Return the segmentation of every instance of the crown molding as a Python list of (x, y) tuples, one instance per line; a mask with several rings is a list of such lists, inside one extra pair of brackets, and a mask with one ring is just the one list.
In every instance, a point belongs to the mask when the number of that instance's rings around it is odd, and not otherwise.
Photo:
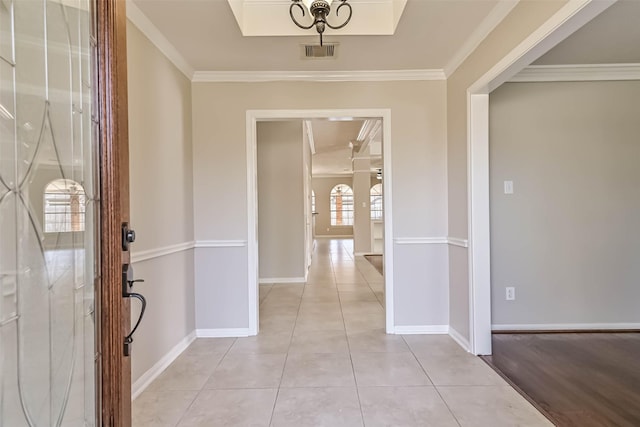
[(439, 69), (425, 69), (421, 70), (371, 70), (349, 71), (196, 71), (193, 75), (192, 82), (263, 82), (286, 81), (329, 82), (350, 82), (373, 81), (423, 81), (442, 80), (446, 79), (444, 71)]
[(640, 80), (640, 64), (580, 64), (576, 65), (535, 65), (527, 67), (510, 79), (509, 82), (565, 82), (588, 81), (611, 81)]
[(189, 79), (191, 80), (194, 73), (194, 70), (179, 52), (168, 40), (161, 32), (133, 2), (129, 0), (126, 3), (126, 11), (127, 17), (131, 23), (137, 27), (160, 51), (179, 70)]
[(460, 49), (454, 55), (450, 61), (444, 66), (444, 73), (446, 77), (451, 76), (459, 67), (491, 32), (496, 28), (513, 9), (519, 2), (511, 0), (502, 0), (494, 6), (494, 7), (467, 39)]

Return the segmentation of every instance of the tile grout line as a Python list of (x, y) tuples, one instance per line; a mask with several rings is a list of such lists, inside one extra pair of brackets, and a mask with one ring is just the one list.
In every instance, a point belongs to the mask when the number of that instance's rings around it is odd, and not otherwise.
[(403, 340), (408, 347), (411, 353), (416, 361), (431, 383), (434, 390), (446, 407), (449, 412), (452, 416), (458, 425), (461, 426), (461, 424), (454, 412), (452, 410), (447, 402), (441, 394), (438, 388), (433, 381), (424, 367), (420, 362), (413, 350), (406, 340), (404, 336), (401, 335)]
[[(347, 333), (346, 323), (344, 319), (344, 315), (340, 293), (338, 290), (338, 301), (340, 306), (340, 310), (343, 322), (349, 357), (351, 365), (354, 382), (356, 394), (358, 400), (358, 404), (360, 411), (362, 426), (366, 426), (365, 425), (364, 413), (362, 407), (362, 403), (360, 397), (357, 379), (356, 377), (352, 354), (350, 344), (349, 337)], [(335, 280), (335, 271), (333, 265), (333, 260), (331, 260), (331, 264)], [(337, 279), (336, 281), (336, 289), (337, 287)]]
[(297, 324), (298, 319), (301, 307), (302, 301), (303, 296), (306, 290), (307, 283), (305, 282), (298, 304), (298, 308), (296, 312), (296, 319), (294, 322), (294, 326), (289, 338), (289, 345), (287, 349), (280, 379), (277, 389), (275, 398), (273, 404), (270, 418), (269, 422), (269, 426), (273, 426), (273, 419), (280, 392), (282, 386), (282, 382), (290, 351), (293, 338)]
[(182, 414), (175, 425), (176, 427), (180, 425), (185, 416), (189, 411), (201, 394), (205, 389), (206, 384), (209, 378), (213, 375), (215, 371), (220, 365), (229, 352), (232, 346), (238, 341), (236, 337), (224, 354), (217, 363), (211, 374), (207, 377), (207, 381), (204, 382), (202, 387), (198, 391), (195, 397)]
[[(384, 313), (386, 316), (386, 308), (378, 298), (377, 294), (376, 293), (373, 288), (372, 288), (370, 283), (366, 276), (364, 276), (364, 275), (360, 269), (356, 262), (355, 266), (356, 266), (357, 271), (358, 270), (363, 277), (368, 287), (374, 295), (376, 297), (376, 301), (380, 304), (383, 309), (385, 313)], [(384, 284), (384, 277), (382, 274), (383, 282), (383, 292), (386, 292), (386, 284)]]

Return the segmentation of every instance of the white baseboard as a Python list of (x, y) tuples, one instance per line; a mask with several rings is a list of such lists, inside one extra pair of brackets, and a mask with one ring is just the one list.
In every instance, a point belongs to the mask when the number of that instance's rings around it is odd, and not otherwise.
[(394, 326), (394, 334), (404, 334), (408, 335), (413, 334), (447, 334), (449, 331), (449, 325), (411, 325), (409, 326)]
[(640, 330), (640, 323), (569, 323), (565, 324), (516, 324), (492, 325), (492, 331), (539, 331), (572, 330)]
[(306, 281), (304, 277), (289, 277), (287, 278), (260, 278), (259, 281), (260, 284), (290, 284), (288, 283), (297, 284), (302, 284), (306, 283)]
[(196, 339), (196, 331), (194, 330), (177, 344), (155, 364), (135, 381), (132, 386), (132, 400), (138, 397), (168, 366)]
[(316, 234), (315, 239), (345, 239), (347, 238), (352, 239), (353, 237), (353, 235), (317, 235)]
[(198, 338), (209, 338), (232, 337), (246, 337), (250, 336), (249, 328), (222, 328), (220, 329), (198, 329), (195, 331)]
[(452, 327), (449, 327), (449, 334), (454, 341), (456, 341), (462, 348), (468, 352), (470, 352), (471, 348), (469, 340)]

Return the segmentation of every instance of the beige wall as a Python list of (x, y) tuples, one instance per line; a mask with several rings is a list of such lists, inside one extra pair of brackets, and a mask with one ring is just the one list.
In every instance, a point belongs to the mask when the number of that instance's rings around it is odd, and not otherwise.
[[(490, 149), (492, 312), (493, 324), (504, 325), (639, 323), (640, 279), (640, 144), (640, 81), (621, 82), (509, 83), (497, 89), (490, 95)], [(516, 301), (505, 301), (505, 286), (516, 287)], [(515, 194), (505, 195), (503, 189), (504, 180), (513, 180)]]
[[(154, 46), (136, 27), (130, 24), (127, 29), (129, 107), (131, 223), (137, 234), (137, 240), (132, 248), (134, 256), (142, 251), (151, 251), (193, 241), (193, 192), (191, 126), (191, 82), (163, 55)], [(134, 263), (135, 277), (146, 279), (145, 283), (135, 285), (134, 290), (145, 295), (149, 301), (145, 317), (134, 339), (132, 363), (132, 377), (134, 381), (156, 363), (195, 329), (193, 251), (191, 249)], [(137, 315), (137, 304), (133, 303), (133, 321)]]
[(258, 122), (257, 127), (258, 211), (259, 277), (262, 281), (276, 282), (281, 279), (305, 281), (305, 234), (303, 140), (302, 121), (292, 121)]
[[(195, 232), (196, 240), (247, 240), (246, 111), (257, 109), (311, 109), (382, 108), (391, 110), (391, 132), (391, 159), (384, 159), (392, 162), (394, 237), (430, 237), (447, 235), (446, 158), (446, 83), (442, 81), (403, 82), (345, 82), (193, 83)], [(207, 323), (197, 327), (218, 328), (246, 327), (247, 309), (247, 294), (246, 271), (248, 267), (242, 250), (231, 249), (223, 251), (203, 251), (196, 264), (196, 289), (203, 289), (202, 305), (211, 313), (230, 312), (225, 321), (212, 315), (201, 320)], [(447, 269), (440, 256), (425, 260), (419, 248), (406, 246), (410, 259), (394, 271), (396, 314), (396, 325), (447, 325), (448, 319), (437, 306), (444, 301), (429, 298), (430, 290), (447, 288), (446, 275), (431, 271), (416, 280), (412, 270), (418, 265), (433, 262), (437, 269)], [(224, 259), (227, 266), (219, 273), (226, 278), (215, 283), (198, 272), (207, 268), (201, 262), (211, 264)], [(225, 307), (214, 297), (221, 295), (228, 301), (236, 301), (239, 306)]]
[[(447, 120), (448, 222), (448, 236), (456, 238), (468, 238), (467, 195), (467, 89), (477, 80), (564, 5), (565, 1), (546, 1), (522, 0), (511, 12), (447, 80)], [(452, 328), (465, 338), (469, 338), (469, 285), (467, 272), (468, 266), (468, 252), (466, 248), (451, 246), (449, 250), (449, 266), (450, 324)]]

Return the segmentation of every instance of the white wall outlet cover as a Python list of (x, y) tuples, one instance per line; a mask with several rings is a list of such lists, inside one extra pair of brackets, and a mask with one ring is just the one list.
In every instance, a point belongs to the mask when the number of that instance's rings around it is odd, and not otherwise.
[(504, 194), (513, 194), (514, 192), (514, 188), (513, 181), (509, 180), (508, 181), (504, 181)]
[(505, 299), (509, 301), (514, 300), (515, 300), (515, 288), (513, 287), (506, 287), (505, 290)]

